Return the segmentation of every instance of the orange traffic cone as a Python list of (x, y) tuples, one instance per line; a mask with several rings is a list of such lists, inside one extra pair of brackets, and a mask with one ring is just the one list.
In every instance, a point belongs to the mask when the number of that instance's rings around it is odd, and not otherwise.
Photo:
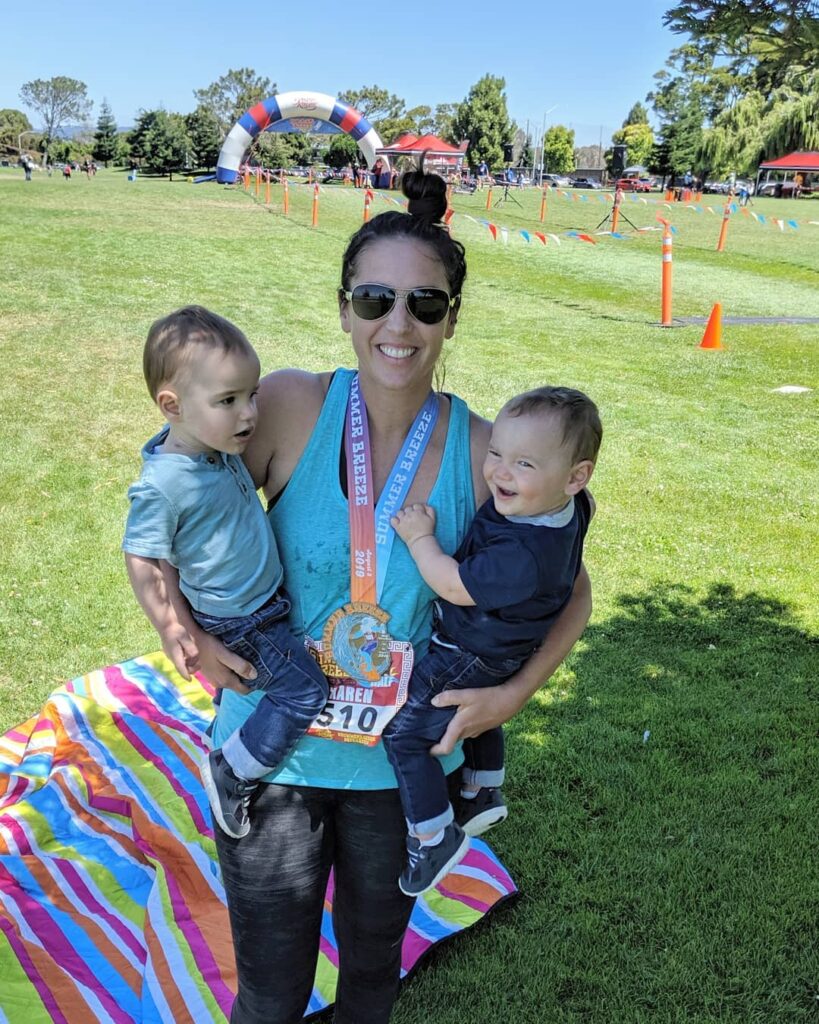
[(721, 303), (715, 303), (710, 314), (702, 340), (699, 347), (706, 349), (722, 349), (721, 337), (722, 323), (721, 324), (722, 314)]

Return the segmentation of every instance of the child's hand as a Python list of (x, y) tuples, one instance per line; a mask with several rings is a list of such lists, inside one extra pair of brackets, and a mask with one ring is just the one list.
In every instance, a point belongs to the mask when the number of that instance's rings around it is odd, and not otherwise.
[(162, 637), (164, 654), (173, 662), (176, 669), (184, 679), (189, 680), (193, 672), (199, 671), (199, 651), (194, 641), (186, 629), (180, 625), (175, 625), (165, 630)]
[(391, 520), (391, 524), (401, 538), (409, 546), (421, 538), (427, 536), (434, 535), (436, 520), (435, 510), (430, 506), (422, 503), (418, 503), (406, 507), (398, 512)]

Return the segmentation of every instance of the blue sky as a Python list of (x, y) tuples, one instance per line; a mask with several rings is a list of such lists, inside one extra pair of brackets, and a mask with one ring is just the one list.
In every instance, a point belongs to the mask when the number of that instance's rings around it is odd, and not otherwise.
[(18, 90), (28, 80), (64, 75), (83, 80), (94, 103), (93, 120), (106, 97), (120, 126), (132, 124), (139, 108), (189, 112), (195, 105), (193, 89), (207, 86), (230, 68), (249, 67), (271, 79), (280, 91), (305, 89), (333, 94), (375, 83), (402, 97), (409, 106), (462, 101), (473, 83), (486, 73), (505, 77), (510, 116), (537, 136), (544, 121), (574, 126), (578, 144), (607, 143), (635, 101), (643, 101), (671, 49), (683, 41), (662, 27), (662, 17), (671, 0), (645, 0), (621, 5), (609, 0), (539, 0), (514, 4), (476, 0), (447, 4), (425, 0), (395, 3), (312, 0), (296, 3), (213, 0), (38, 0), (34, 4), (8, 3), (0, 19), (4, 58), (0, 64), (0, 106), (23, 109)]

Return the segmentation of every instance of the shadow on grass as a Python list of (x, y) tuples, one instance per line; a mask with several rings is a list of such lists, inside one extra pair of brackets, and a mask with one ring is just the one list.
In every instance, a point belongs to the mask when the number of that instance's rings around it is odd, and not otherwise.
[[(817, 638), (803, 631), (787, 604), (755, 593), (738, 594), (732, 586), (716, 583), (703, 592), (682, 585), (658, 584), (644, 593), (620, 595), (612, 616), (589, 627), (569, 666), (507, 726), (509, 819), (490, 839), (522, 890), (518, 900), (490, 916), (486, 925), (431, 958), (408, 989), (418, 1000), (402, 1006), (397, 1020), (472, 1021), (573, 1022), (771, 1022), (815, 1019), (819, 978), (815, 955), (819, 938), (813, 895), (819, 888), (819, 871), (812, 838), (818, 810), (816, 756)], [(437, 975), (428, 969), (437, 963), (448, 968)]]

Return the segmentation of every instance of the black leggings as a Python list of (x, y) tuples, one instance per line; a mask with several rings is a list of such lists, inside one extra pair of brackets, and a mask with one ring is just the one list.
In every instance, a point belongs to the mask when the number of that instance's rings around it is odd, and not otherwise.
[[(331, 865), (335, 871), (333, 923), (339, 954), (339, 975), (335, 1014), (335, 1024), (387, 1024), (398, 992), (402, 941), (414, 902), (401, 893), (396, 883), (405, 859), (406, 827), (397, 790), (351, 791), (263, 784), (253, 806), (250, 835), (234, 841), (216, 827), (216, 845), (226, 891), (240, 986), (230, 1019), (232, 1024), (298, 1024), (303, 1018), (313, 986), (326, 886)], [(458, 772), (449, 778), (457, 793)]]

